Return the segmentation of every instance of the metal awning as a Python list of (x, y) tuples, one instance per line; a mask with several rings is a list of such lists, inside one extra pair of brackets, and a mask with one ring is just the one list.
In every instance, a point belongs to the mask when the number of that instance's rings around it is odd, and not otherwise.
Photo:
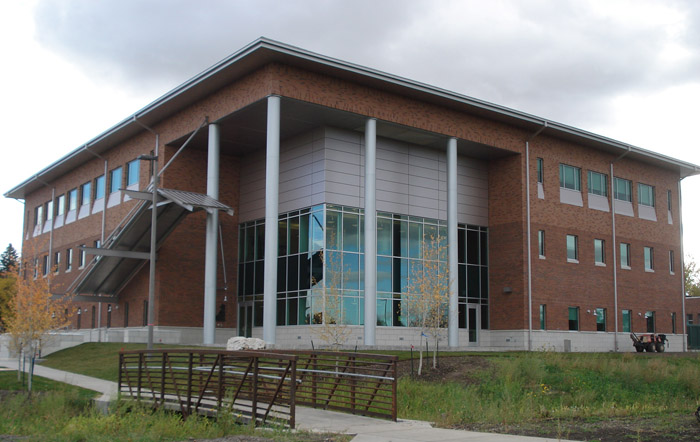
[[(105, 243), (102, 249), (85, 248), (87, 253), (96, 253), (95, 257), (78, 278), (77, 278), (67, 292), (77, 294), (98, 294), (117, 295), (147, 261), (150, 250), (151, 222), (151, 201), (141, 201), (130, 214), (121, 227), (114, 231)], [(156, 243), (157, 251), (168, 236), (188, 214), (201, 210), (209, 212), (220, 211), (233, 215), (232, 208), (206, 195), (187, 191), (158, 188)], [(152, 194), (145, 192), (131, 192), (125, 192), (143, 199)]]

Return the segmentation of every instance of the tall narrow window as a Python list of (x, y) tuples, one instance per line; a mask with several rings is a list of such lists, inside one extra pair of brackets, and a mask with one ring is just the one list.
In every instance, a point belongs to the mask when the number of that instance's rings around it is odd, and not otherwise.
[(53, 200), (50, 201), (46, 203), (45, 213), (46, 219), (47, 221), (51, 221), (53, 219), (54, 215), (54, 204)]
[(580, 191), (580, 168), (563, 164), (560, 164), (560, 187), (569, 189), (577, 191)]
[(630, 310), (622, 310), (622, 331), (627, 333), (631, 332), (631, 325), (632, 315)]
[(545, 304), (541, 304), (539, 310), (540, 329), (542, 330), (546, 330), (546, 306)]
[(77, 203), (78, 205), (77, 196), (78, 194), (77, 189), (73, 189), (68, 192), (68, 209), (69, 211), (78, 209), (77, 208)]
[(578, 331), (579, 329), (579, 308), (577, 307), (570, 307), (568, 308), (569, 320), (569, 330), (574, 331)]
[(538, 233), (538, 251), (540, 259), (545, 257), (545, 231), (543, 230), (539, 230)]
[(596, 318), (596, 330), (599, 331), (606, 331), (606, 309), (602, 308), (598, 308), (595, 310)]
[(642, 183), (638, 183), (638, 204), (648, 206), (655, 207), (655, 202), (654, 187)]
[(43, 216), (44, 211), (44, 207), (45, 206), (42, 205), (35, 207), (34, 214), (34, 222), (35, 226), (38, 226), (43, 224), (44, 218), (44, 214)]
[(85, 205), (90, 204), (91, 200), (91, 182), (86, 182), (88, 183), (84, 183), (81, 187), (81, 205)]
[(645, 313), (646, 323), (647, 333), (655, 333), (655, 312), (653, 311), (648, 311)]
[(615, 177), (614, 182), (614, 198), (618, 200), (630, 202), (632, 201), (632, 181), (621, 178)]
[(675, 269), (674, 252), (675, 251), (671, 250), (669, 252), (669, 268), (670, 274), (675, 274)]
[[(84, 249), (80, 248), (79, 249), (79, 253), (78, 262), (79, 268), (83, 268), (85, 265), (86, 257), (86, 253)], [(85, 244), (83, 244), (79, 247), (85, 247)]]
[(573, 262), (578, 262), (578, 237), (574, 235), (566, 235), (567, 255), (567, 260)]
[(49, 261), (49, 257), (48, 255), (44, 255), (42, 258), (42, 274), (43, 276), (47, 276), (49, 272), (49, 266), (50, 268)]
[(539, 183), (543, 183), (543, 159), (538, 157), (537, 160), (537, 182)]
[(654, 268), (653, 249), (652, 247), (644, 247), (644, 259), (645, 271), (653, 271)]
[(58, 274), (59, 272), (60, 267), (61, 255), (60, 251), (56, 251), (54, 254), (53, 263), (53, 269), (55, 274)]
[(65, 271), (67, 272), (71, 271), (72, 267), (73, 254), (73, 250), (69, 248), (69, 249), (66, 250), (66, 258)]
[(65, 195), (61, 195), (57, 198), (57, 202), (56, 211), (57, 216), (61, 216), (64, 214), (65, 210)]
[(122, 166), (116, 168), (110, 172), (110, 193), (117, 192), (122, 186)]
[(667, 193), (667, 201), (668, 211), (671, 212), (672, 210), (672, 194), (671, 190), (668, 190)]
[(143, 326), (147, 326), (148, 324), (148, 301), (144, 299), (143, 304), (142, 323)]
[(105, 194), (105, 176), (103, 175), (98, 177), (95, 180), (95, 200), (99, 199), (104, 198)]
[(671, 314), (672, 332), (674, 334), (678, 333), (677, 332), (676, 327), (676, 312), (672, 312)]
[(622, 268), (628, 268), (628, 270), (631, 266), (630, 248), (630, 244), (626, 243), (620, 243), (620, 264)]
[(140, 164), (140, 160), (137, 159), (132, 161), (127, 164), (127, 187), (139, 183)]
[(601, 239), (594, 239), (594, 249), (595, 265), (605, 265), (605, 241)]
[(607, 175), (600, 173), (592, 171), (588, 171), (588, 193), (607, 197)]
[(130, 303), (126, 302), (124, 304), (124, 327), (128, 327), (129, 325), (129, 304)]

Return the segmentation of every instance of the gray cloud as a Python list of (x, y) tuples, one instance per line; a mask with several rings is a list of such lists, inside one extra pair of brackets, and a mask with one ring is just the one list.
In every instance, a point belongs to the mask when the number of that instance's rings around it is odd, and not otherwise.
[[(632, 91), (658, 90), (669, 85), (698, 80), (700, 37), (700, 8), (690, 1), (669, 3), (686, 18), (680, 23), (663, 26), (638, 22), (595, 10), (596, 5), (573, 1), (509, 1), (493, 2), (463, 1), (271, 1), (168, 1), (162, 0), (140, 1), (50, 0), (39, 2), (36, 13), (36, 38), (47, 47), (64, 55), (100, 81), (112, 82), (135, 93), (161, 94), (262, 35), (341, 59), (350, 61), (584, 128), (596, 125), (607, 118), (609, 98)], [(669, 65), (659, 56), (676, 29), (678, 42), (690, 52), (685, 61)]]

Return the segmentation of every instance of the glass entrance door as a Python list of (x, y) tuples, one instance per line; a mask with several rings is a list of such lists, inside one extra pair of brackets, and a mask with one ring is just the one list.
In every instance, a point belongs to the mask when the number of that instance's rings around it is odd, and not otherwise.
[(478, 316), (479, 305), (473, 304), (468, 304), (468, 329), (469, 343), (478, 343), (478, 332), (479, 326), (478, 322), (479, 314)]
[(245, 337), (252, 337), (253, 313), (253, 304), (250, 302), (239, 304), (238, 319), (238, 335)]

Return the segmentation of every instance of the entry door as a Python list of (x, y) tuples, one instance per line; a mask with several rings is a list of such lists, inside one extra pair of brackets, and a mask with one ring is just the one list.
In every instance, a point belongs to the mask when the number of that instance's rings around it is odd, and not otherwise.
[(246, 337), (252, 337), (253, 313), (253, 307), (252, 303), (243, 303), (239, 304), (238, 325), (238, 335)]
[(467, 308), (468, 312), (468, 329), (469, 343), (478, 343), (479, 317), (478, 313), (479, 309), (479, 305), (475, 304), (468, 304)]

